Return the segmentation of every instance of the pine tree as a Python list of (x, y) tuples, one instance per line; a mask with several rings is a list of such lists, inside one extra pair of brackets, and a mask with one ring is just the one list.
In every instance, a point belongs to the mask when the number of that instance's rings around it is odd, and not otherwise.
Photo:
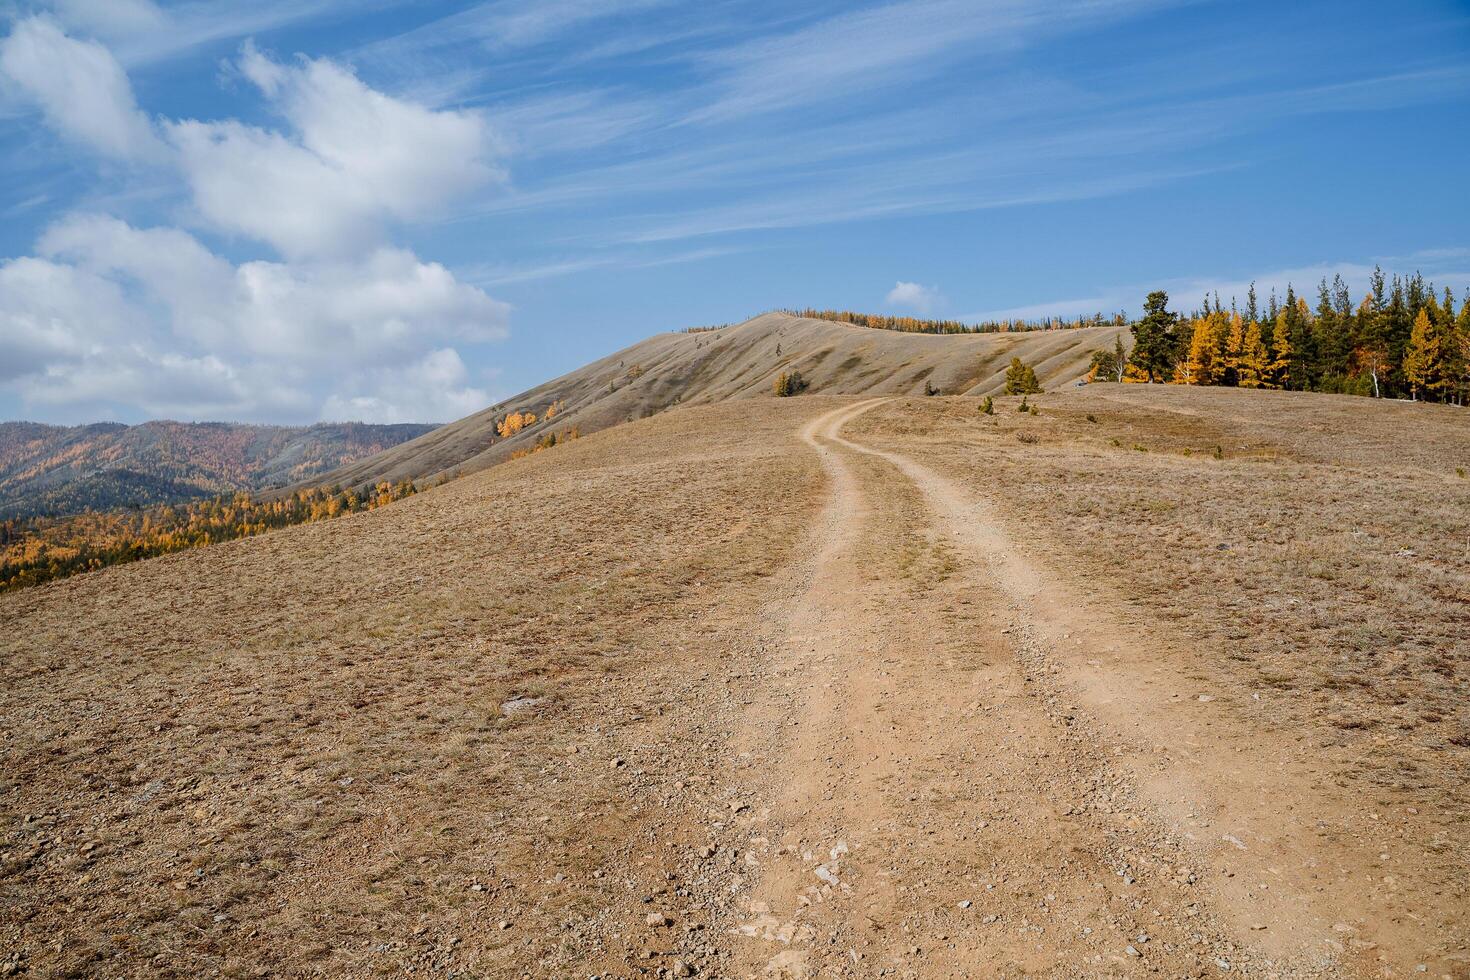
[(1167, 292), (1160, 290), (1148, 293), (1145, 303), (1145, 316), (1131, 327), (1135, 338), (1131, 359), (1133, 364), (1145, 373), (1149, 383), (1166, 379), (1174, 363), (1176, 352), (1176, 340), (1175, 331), (1178, 315), (1167, 310), (1168, 298)]
[(1010, 365), (1006, 373), (1005, 394), (1022, 394), (1041, 393), (1042, 389), (1038, 382), (1034, 369), (1022, 362), (1019, 357), (1013, 357)]

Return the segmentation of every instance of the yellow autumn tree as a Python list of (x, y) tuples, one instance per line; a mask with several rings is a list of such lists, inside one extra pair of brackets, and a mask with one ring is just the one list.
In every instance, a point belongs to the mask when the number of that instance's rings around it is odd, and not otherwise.
[(1442, 340), (1426, 309), (1420, 309), (1414, 322), (1403, 362), (1404, 374), (1410, 385), (1412, 399), (1435, 392), (1441, 386), (1444, 352)]
[(1244, 347), (1245, 335), (1245, 327), (1243, 319), (1238, 313), (1232, 312), (1225, 328), (1225, 337), (1223, 341), (1222, 372), (1226, 384), (1238, 383), (1240, 365)]
[(1220, 354), (1222, 327), (1226, 322), (1222, 314), (1214, 313), (1195, 322), (1188, 353), (1176, 368), (1174, 383), (1204, 386), (1218, 384), (1223, 370), (1223, 362)]
[(536, 423), (537, 417), (534, 413), (526, 412), (515, 412), (509, 414), (497, 424), (496, 429), (501, 438), (509, 438), (525, 428)]
[(1269, 367), (1268, 354), (1263, 341), (1260, 324), (1253, 320), (1245, 328), (1240, 347), (1240, 352), (1235, 361), (1238, 386), (1246, 388), (1269, 387)]

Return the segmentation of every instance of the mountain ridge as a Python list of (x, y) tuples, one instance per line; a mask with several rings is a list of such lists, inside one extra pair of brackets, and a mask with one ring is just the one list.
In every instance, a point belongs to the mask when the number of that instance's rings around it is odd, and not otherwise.
[[(954, 334), (909, 333), (772, 311), (726, 327), (659, 333), (377, 455), (350, 463), (320, 477), (320, 483), (360, 487), (406, 479), (423, 482), (484, 469), (534, 446), (550, 432), (586, 434), (676, 407), (771, 395), (774, 380), (780, 372), (800, 371), (813, 395), (923, 394), (928, 384), (944, 394), (985, 395), (1003, 392), (1005, 371), (1014, 356), (1033, 366), (1044, 388), (1066, 387), (1086, 375), (1093, 351), (1132, 341), (1126, 326), (1118, 325), (1051, 330)], [(533, 412), (539, 421), (505, 438), (497, 434), (497, 423), (511, 412)], [(547, 407), (561, 405), (552, 421), (544, 419)]]

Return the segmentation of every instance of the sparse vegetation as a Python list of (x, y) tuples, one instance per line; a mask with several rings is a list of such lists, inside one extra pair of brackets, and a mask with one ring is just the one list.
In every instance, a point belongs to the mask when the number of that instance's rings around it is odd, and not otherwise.
[(1116, 338), (1112, 349), (1097, 350), (1093, 353), (1087, 381), (1103, 381), (1120, 382), (1124, 380), (1128, 364), (1128, 356), (1120, 338)]
[(540, 437), (534, 445), (528, 448), (518, 448), (511, 453), (510, 459), (519, 459), (576, 439), (580, 437), (580, 430), (576, 427), (560, 432), (551, 431)]
[(778, 311), (812, 319), (820, 319), (879, 329), (913, 333), (948, 334), (1022, 332), (1069, 329), (1114, 325), (1119, 326), (1128, 323), (1126, 313), (1107, 315), (1100, 313), (1089, 316), (1072, 318), (1052, 317), (1039, 320), (1016, 319), (999, 321), (985, 321), (973, 324), (950, 320), (932, 320), (912, 317), (862, 313), (851, 311), (808, 309)]

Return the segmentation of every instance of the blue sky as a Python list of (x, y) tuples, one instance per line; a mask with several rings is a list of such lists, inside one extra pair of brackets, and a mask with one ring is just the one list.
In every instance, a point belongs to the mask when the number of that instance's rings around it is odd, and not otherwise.
[(1307, 287), (1339, 271), (1360, 291), (1374, 263), (1470, 288), (1470, 5), (1434, 0), (1272, 3), (1147, 0), (902, 0), (886, 3), (296, 0), (18, 0), (0, 18), (0, 417), (63, 422), (160, 417), (288, 422), (450, 420), (663, 329), (739, 320), (773, 307), (812, 305), (964, 318), (1137, 309), (1146, 290), (1163, 286), (1189, 307), (1206, 291)]

